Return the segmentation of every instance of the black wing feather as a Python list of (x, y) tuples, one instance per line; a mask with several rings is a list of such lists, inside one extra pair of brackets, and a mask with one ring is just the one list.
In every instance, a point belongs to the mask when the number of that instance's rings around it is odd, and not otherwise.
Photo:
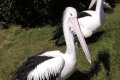
[[(18, 80), (16, 79), (21, 80), (27, 80), (27, 77), (30, 71), (32, 71), (36, 66), (45, 61), (49, 59), (52, 59), (54, 57), (42, 56), (34, 55), (36, 56), (33, 56), (27, 59), (27, 61), (22, 64), (23, 65), (19, 67), (18, 70), (13, 73), (14, 76), (13, 76), (12, 80)], [(51, 75), (51, 79), (53, 80), (52, 77)]]
[(88, 16), (92, 16), (88, 13), (84, 12), (78, 12), (78, 14), (77, 18), (82, 18)]
[(61, 23), (53, 33), (55, 35), (49, 40), (54, 40), (59, 39), (63, 34), (63, 30), (62, 25)]

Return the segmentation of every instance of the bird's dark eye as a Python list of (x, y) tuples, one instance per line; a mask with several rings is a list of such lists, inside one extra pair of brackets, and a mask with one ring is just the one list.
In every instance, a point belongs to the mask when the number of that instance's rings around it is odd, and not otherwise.
[(72, 13), (69, 14), (72, 16)]

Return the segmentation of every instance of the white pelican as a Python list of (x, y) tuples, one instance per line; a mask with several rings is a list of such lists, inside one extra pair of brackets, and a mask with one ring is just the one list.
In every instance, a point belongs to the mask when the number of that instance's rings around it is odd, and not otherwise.
[(64, 12), (63, 21), (63, 30), (66, 43), (66, 50), (65, 54), (64, 54), (59, 51), (51, 51), (40, 54), (32, 57), (28, 58), (26, 62), (24, 62), (22, 66), (20, 66), (16, 72), (14, 74), (13, 80), (17, 80), (15, 79), (22, 80), (64, 80), (68, 78), (75, 70), (76, 66), (76, 52), (74, 42), (74, 34), (76, 34), (80, 42), (86, 56), (89, 62), (91, 63), (91, 60), (88, 48), (87, 47), (86, 43), (82, 35), (77, 18), (77, 12), (74, 8), (70, 7), (67, 7)]
[[(103, 4), (104, 0), (97, 0), (97, 2), (95, 11), (91, 10), (88, 10), (81, 12), (78, 13), (78, 19), (79, 23), (82, 33), (85, 38), (90, 37), (91, 37), (94, 32), (96, 32), (96, 30), (98, 30), (104, 23), (105, 19), (105, 15), (103, 7)], [(58, 39), (56, 43), (56, 45), (59, 40), (58, 38), (62, 39), (60, 37), (64, 34), (61, 32), (62, 28), (61, 26), (59, 27), (57, 28), (59, 29), (56, 29), (55, 33), (52, 39), (50, 40), (53, 40)], [(92, 0), (90, 5), (89, 8), (89, 9), (93, 6), (96, 1), (96, 0)]]
[[(83, 32), (84, 37), (90, 37), (93, 33), (94, 32), (101, 27), (104, 23), (105, 19), (105, 15), (103, 7), (103, 1), (105, 0), (97, 0), (96, 8), (94, 12), (93, 10), (82, 11), (89, 14), (90, 15), (92, 16), (87, 16), (82, 18), (78, 18), (79, 23), (81, 28), (82, 34)], [(89, 8), (90, 9), (92, 7), (96, 0), (92, 0), (90, 5)]]

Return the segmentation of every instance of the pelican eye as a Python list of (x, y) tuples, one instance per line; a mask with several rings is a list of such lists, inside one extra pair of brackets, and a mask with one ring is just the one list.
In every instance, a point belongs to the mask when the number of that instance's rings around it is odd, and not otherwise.
[(72, 16), (72, 13), (69, 14)]

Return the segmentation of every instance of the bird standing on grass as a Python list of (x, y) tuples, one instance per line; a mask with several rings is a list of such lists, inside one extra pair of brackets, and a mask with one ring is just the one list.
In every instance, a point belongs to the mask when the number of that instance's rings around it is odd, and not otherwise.
[(103, 1), (105, 0), (92, 0), (90, 5), (89, 8), (89, 9), (93, 6), (96, 1), (97, 1), (96, 7), (95, 11), (91, 10), (83, 11), (84, 12), (90, 15), (91, 16), (87, 16), (82, 18), (78, 18), (79, 23), (81, 27), (82, 32), (85, 38), (90, 37), (93, 33), (94, 32), (98, 30), (104, 23), (105, 19), (105, 15), (103, 7)]
[[(78, 18), (78, 20), (82, 33), (85, 38), (91, 37), (94, 32), (95, 32), (104, 24), (105, 20), (105, 15), (103, 7), (103, 4), (104, 0), (92, 0), (90, 5), (89, 8), (89, 9), (93, 6), (96, 1), (97, 1), (96, 7), (95, 11), (91, 10), (87, 10), (82, 12), (77, 13), (79, 14), (77, 18)], [(50, 40), (53, 40), (58, 39), (56, 43), (57, 44), (61, 39), (61, 35), (63, 39), (63, 35), (62, 28), (60, 25), (56, 30), (55, 32), (54, 30), (54, 35), (52, 39)]]
[(86, 43), (82, 34), (81, 31), (78, 21), (77, 17), (77, 13), (76, 9), (75, 9), (71, 7), (67, 7), (64, 12), (63, 15), (63, 30), (66, 43), (66, 50), (65, 54), (64, 54), (59, 51), (51, 51), (45, 52), (41, 54), (33, 56), (27, 59), (27, 61), (22, 64), (14, 74), (13, 80), (45, 80), (64, 80), (66, 79), (75, 71), (76, 67), (76, 60), (77, 62), (76, 51), (74, 41), (74, 34), (76, 34), (86, 56), (89, 62), (91, 63), (91, 59), (88, 48), (87, 47)]

